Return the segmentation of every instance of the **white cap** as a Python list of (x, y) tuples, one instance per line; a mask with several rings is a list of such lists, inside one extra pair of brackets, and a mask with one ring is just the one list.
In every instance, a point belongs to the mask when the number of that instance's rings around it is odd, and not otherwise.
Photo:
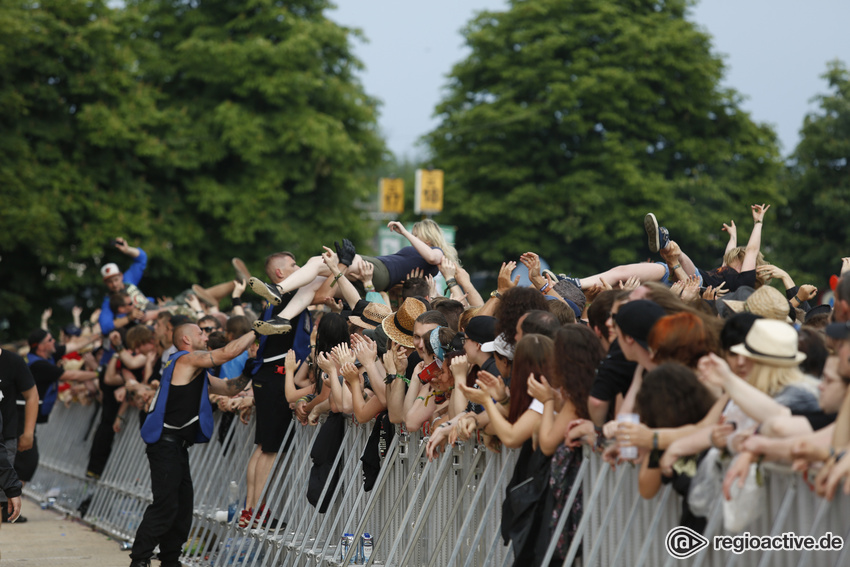
[(502, 356), (513, 361), (515, 348), (513, 345), (508, 344), (508, 343), (503, 332), (493, 341), (481, 344), (481, 350), (484, 352), (497, 352)]
[(108, 263), (101, 268), (101, 273), (104, 280), (116, 275), (120, 275), (121, 272), (116, 263)]

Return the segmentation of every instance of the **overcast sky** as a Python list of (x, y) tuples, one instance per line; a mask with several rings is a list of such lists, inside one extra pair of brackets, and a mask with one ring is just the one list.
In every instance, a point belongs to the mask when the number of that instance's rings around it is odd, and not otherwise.
[[(837, 58), (850, 64), (850, 35), (846, 29), (850, 20), (850, 0), (705, 0), (694, 8), (690, 17), (713, 36), (714, 52), (723, 55), (727, 68), (723, 85), (734, 88), (746, 97), (743, 107), (758, 121), (771, 124), (778, 133), (784, 155), (794, 150), (804, 115), (816, 108), (809, 99), (828, 90), (821, 76), (826, 70), (827, 61)], [(360, 76), (367, 92), (382, 101), (380, 124), (391, 152), (412, 157), (422, 153), (416, 146), (417, 140), (437, 125), (432, 115), (453, 64), (469, 55), (459, 32), (476, 12), (483, 10), (504, 10), (509, 3), (504, 0), (431, 0), (427, 2), (413, 2), (409, 0), (336, 0), (339, 9), (329, 12), (330, 18), (345, 26), (361, 28), (369, 43), (355, 41), (354, 50), (366, 68)]]

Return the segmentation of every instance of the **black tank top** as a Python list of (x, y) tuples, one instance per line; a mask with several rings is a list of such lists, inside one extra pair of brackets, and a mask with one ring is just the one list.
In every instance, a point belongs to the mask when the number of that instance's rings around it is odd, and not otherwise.
[(169, 390), (164, 419), (163, 433), (176, 435), (185, 440), (194, 443), (199, 427), (200, 398), (203, 387), (203, 382), (206, 378), (205, 374), (201, 374), (186, 385), (179, 386), (172, 383)]

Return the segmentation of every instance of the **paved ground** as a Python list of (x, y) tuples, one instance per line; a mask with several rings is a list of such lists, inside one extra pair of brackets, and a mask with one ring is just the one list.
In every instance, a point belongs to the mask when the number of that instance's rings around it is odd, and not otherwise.
[(4, 566), (59, 567), (125, 567), (129, 565), (129, 551), (120, 550), (120, 542), (77, 522), (65, 518), (64, 514), (51, 510), (41, 510), (37, 502), (24, 498), (23, 514), (29, 520), (23, 524), (2, 524), (0, 531), (0, 565)]

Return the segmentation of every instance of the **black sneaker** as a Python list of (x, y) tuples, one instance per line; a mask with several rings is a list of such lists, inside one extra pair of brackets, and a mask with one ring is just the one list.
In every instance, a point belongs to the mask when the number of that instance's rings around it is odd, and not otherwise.
[(248, 278), (248, 286), (258, 295), (267, 300), (274, 305), (280, 305), (282, 298), (276, 286), (264, 282), (255, 277)]
[(350, 267), (354, 260), (356, 253), (356, 249), (352, 242), (348, 239), (343, 239), (342, 246), (336, 241), (334, 243), (337, 254), (338, 255), (339, 263)]
[(130, 567), (151, 567), (151, 563), (150, 560), (133, 560), (130, 565)]
[(261, 335), (266, 335), (283, 334), (289, 332), (292, 327), (290, 322), (288, 319), (280, 318), (276, 318), (269, 321), (256, 321), (253, 326), (254, 330)]

